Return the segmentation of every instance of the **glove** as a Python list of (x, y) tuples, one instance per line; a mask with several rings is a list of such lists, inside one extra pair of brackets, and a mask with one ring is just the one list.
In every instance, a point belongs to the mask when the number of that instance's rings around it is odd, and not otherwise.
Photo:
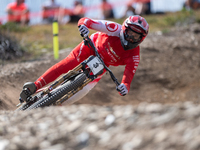
[(29, 97), (36, 92), (36, 88), (37, 89), (35, 84), (32, 82), (28, 82), (24, 84), (22, 92), (20, 94), (20, 101), (23, 100), (21, 101), (26, 101), (28, 97)]
[(87, 37), (89, 33), (89, 29), (84, 25), (80, 25), (79, 27), (79, 31), (82, 37)]
[(123, 84), (125, 83), (121, 83), (120, 85), (116, 87), (117, 91), (119, 92), (121, 96), (125, 96), (128, 92), (128, 91), (125, 85)]

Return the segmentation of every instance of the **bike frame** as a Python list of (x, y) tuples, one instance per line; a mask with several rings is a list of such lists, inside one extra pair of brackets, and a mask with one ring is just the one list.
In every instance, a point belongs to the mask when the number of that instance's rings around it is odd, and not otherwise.
[[(43, 90), (42, 96), (44, 94), (48, 94), (50, 91), (54, 89), (63, 82), (67, 79), (73, 75), (77, 74), (79, 70), (83, 68), (86, 63), (87, 65), (89, 61), (90, 62), (91, 57), (89, 57), (86, 61), (85, 63), (85, 61), (83, 62), (72, 70), (71, 70), (66, 74), (52, 84), (47, 88)], [(83, 37), (84, 43), (84, 44), (88, 46), (91, 49), (95, 51), (95, 53), (96, 57), (100, 60), (105, 70), (109, 72), (110, 75), (112, 80), (113, 80), (116, 85), (116, 86), (120, 85), (117, 79), (112, 72), (105, 64), (98, 52), (96, 48), (90, 38), (88, 36), (84, 38)]]

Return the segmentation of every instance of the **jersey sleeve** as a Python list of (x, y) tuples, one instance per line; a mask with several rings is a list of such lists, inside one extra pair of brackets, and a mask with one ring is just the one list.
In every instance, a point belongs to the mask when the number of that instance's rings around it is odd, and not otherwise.
[(83, 25), (84, 25), (90, 29), (97, 30), (95, 31), (103, 32), (111, 36), (119, 36), (119, 34), (121, 29), (121, 25), (117, 23), (111, 21), (103, 20), (95, 20), (85, 17), (83, 18), (81, 18), (78, 23), (78, 26)]
[(122, 79), (122, 84), (123, 82), (126, 86), (129, 92), (131, 83), (136, 71), (140, 61), (140, 56), (139, 52), (140, 50), (139, 46), (138, 46), (134, 53), (135, 54), (125, 60), (126, 65), (125, 68), (124, 73)]

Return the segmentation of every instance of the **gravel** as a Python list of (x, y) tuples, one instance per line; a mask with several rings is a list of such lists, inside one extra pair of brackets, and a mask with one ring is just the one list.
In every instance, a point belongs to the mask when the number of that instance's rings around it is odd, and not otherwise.
[(8, 111), (0, 111), (0, 149), (5, 150), (15, 149), (19, 150), (24, 149), (38, 149), (75, 150), (83, 149), (96, 150), (101, 150), (105, 149), (114, 150), (131, 150), (135, 149), (150, 150), (148, 149), (161, 150), (167, 149), (174, 150), (200, 150), (200, 106), (190, 102), (171, 104), (149, 103), (143, 102), (136, 106), (129, 105), (121, 106), (107, 106), (85, 105), (74, 105), (70, 106), (52, 107), (22, 112)]

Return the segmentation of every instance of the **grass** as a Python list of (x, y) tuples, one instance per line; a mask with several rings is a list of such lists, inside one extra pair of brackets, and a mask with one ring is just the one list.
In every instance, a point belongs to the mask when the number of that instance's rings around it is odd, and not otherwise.
[[(14, 24), (8, 24), (0, 26), (0, 30), (2, 30), (11, 36), (16, 38), (25, 51), (31, 55), (31, 57), (35, 59), (48, 52), (52, 52), (53, 50), (53, 39), (52, 26), (51, 24), (45, 25), (36, 25), (32, 26), (24, 27)], [(170, 29), (178, 24), (181, 25), (187, 24), (187, 20), (193, 19), (195, 23), (196, 22), (200, 22), (200, 20), (199, 11), (190, 11), (182, 10), (181, 12), (151, 15), (142, 16), (148, 21), (150, 28), (150, 32), (160, 31), (164, 32), (168, 32)], [(79, 33), (78, 29), (77, 24), (67, 24), (65, 25), (59, 25), (59, 48), (62, 49), (71, 47), (72, 48), (82, 41), (82, 38)], [(121, 18), (123, 19), (113, 19), (112, 21), (118, 22), (118, 23), (122, 24), (125, 18)], [(96, 32), (91, 30), (90, 29), (90, 33)]]
[(158, 15), (153, 15), (147, 16), (145, 17), (150, 26), (150, 30), (151, 32), (160, 31), (164, 31), (168, 30), (173, 27), (179, 25), (179, 26), (188, 25), (189, 21), (187, 20), (192, 20), (197, 23), (200, 17), (198, 14), (199, 14), (199, 10), (198, 12), (182, 10), (182, 11), (174, 13), (170, 13)]
[[(53, 40), (52, 25), (50, 24), (48, 25), (36, 25), (28, 27), (29, 28), (25, 30), (13, 31), (9, 31), (11, 30), (6, 31), (10, 36), (14, 36), (20, 43), (20, 44), (26, 52), (30, 53), (35, 57), (37, 57), (44, 53), (48, 52), (53, 51)], [(79, 36), (78, 27), (73, 24), (69, 24), (67, 25), (60, 25), (59, 28), (59, 48), (61, 49), (69, 47), (73, 47), (83, 39)], [(20, 27), (23, 28), (25, 27)]]

